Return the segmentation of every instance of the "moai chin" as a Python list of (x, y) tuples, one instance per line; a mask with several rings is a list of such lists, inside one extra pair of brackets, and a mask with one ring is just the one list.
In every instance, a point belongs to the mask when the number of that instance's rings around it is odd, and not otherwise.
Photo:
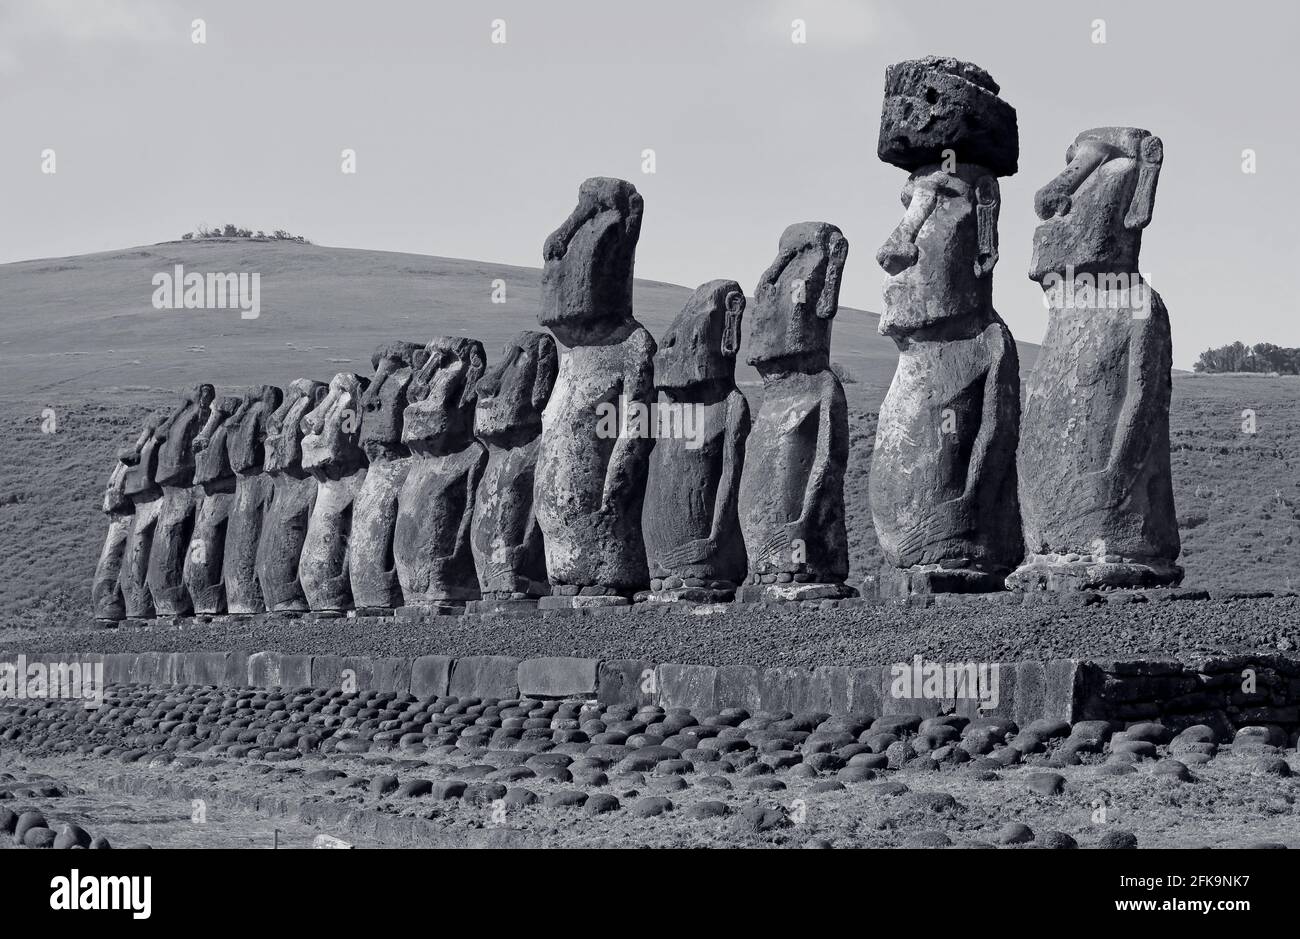
[(276, 386), (264, 385), (249, 390), (242, 397), (238, 408), (224, 423), (227, 459), (236, 478), (234, 500), (229, 512), (222, 563), (222, 575), (227, 614), (241, 616), (261, 613), (266, 609), (257, 570), (257, 556), (265, 510), (272, 488), (271, 477), (264, 473), (265, 439), (269, 417), (281, 406), (284, 392)]
[(760, 278), (755, 294), (748, 362), (756, 367), (763, 381), (763, 399), (747, 440), (739, 493), (739, 518), (748, 560), (748, 576), (735, 597), (746, 602), (840, 599), (857, 594), (843, 583), (849, 571), (843, 485), (849, 447), (847, 404), (843, 388), (830, 366), (829, 348), (848, 245), (839, 228), (822, 221), (791, 224), (781, 236), (777, 257)]
[(470, 540), (483, 599), (470, 602), (472, 612), (501, 612), (536, 608), (539, 597), (549, 594), (542, 533), (534, 511), (534, 483), (544, 409), (551, 394), (559, 367), (555, 340), (548, 334), (525, 330), (504, 347), (500, 361), (487, 370), (477, 385), (474, 419), (474, 433), (487, 447), (488, 460), (476, 495)]
[(1168, 420), (1171, 387), (1171, 333), (1166, 306), (1137, 269), (1142, 231), (1150, 221), (1163, 154), (1161, 139), (1140, 128), (1106, 127), (1083, 131), (1068, 149), (1065, 169), (1036, 194), (1035, 207), (1041, 222), (1035, 232), (1030, 277), (1044, 289), (1049, 324), (1040, 355), (1028, 380), (1019, 469), (1026, 560), (1009, 580), (1017, 590), (1059, 590), (1166, 586), (1181, 583), (1180, 546), (1171, 479)]
[[(121, 582), (121, 572), (131, 533), (135, 506), (126, 493), (127, 472), (132, 468), (119, 457), (115, 460), (105, 490), (101, 510), (108, 516), (109, 526), (97, 565), (92, 585), (92, 608), (96, 623), (101, 626), (113, 626), (127, 616)], [(127, 451), (135, 459), (139, 459), (139, 448), (132, 448)]]
[(212, 404), (207, 422), (192, 441), (195, 468), (194, 482), (201, 496), (184, 563), (183, 578), (196, 617), (225, 614), (226, 604), (222, 571), (230, 511), (235, 499), (236, 478), (228, 457), (227, 446), (228, 421), (241, 405), (242, 398), (224, 395)]
[[(158, 449), (161, 441), (156, 432), (169, 418), (169, 410), (160, 410), (149, 414), (135, 444), (119, 449), (118, 460), (123, 467), (123, 494), (131, 504), (130, 523), (120, 568), (119, 583), (122, 595), (124, 619), (149, 619), (156, 614), (147, 581), (149, 558), (155, 530), (162, 505), (162, 491), (156, 482)], [(106, 586), (99, 591), (99, 595), (112, 595)], [(106, 561), (110, 568), (113, 562), (111, 557)]]
[(353, 373), (338, 373), (331, 381), (327, 394), (303, 419), (302, 464), (317, 479), (317, 492), (299, 563), (299, 578), (311, 609), (316, 613), (341, 615), (353, 605), (349, 566), (352, 519), (355, 500), (364, 483), (367, 471), (366, 456), (360, 445), (363, 406), (361, 399), (369, 380)]
[(997, 225), (1001, 199), (997, 176), (1015, 173), (1018, 150), (1015, 110), (997, 97), (999, 88), (981, 68), (955, 60), (932, 57), (889, 67), (878, 149), (880, 159), (910, 171), (902, 193), (905, 215), (876, 255), (888, 275), (879, 330), (899, 347), (898, 367), (880, 411), (869, 482), (872, 516), (885, 560), (878, 587), (886, 594), (999, 591), (1021, 556), (1015, 468), (1019, 421), (1018, 356), (1012, 335), (992, 306), (992, 273), (998, 257)]
[(660, 340), (654, 360), (654, 377), (658, 395), (659, 433), (651, 455), (642, 520), (650, 575), (650, 601), (724, 602), (732, 600), (748, 569), (738, 510), (738, 497), (750, 421), (748, 403), (734, 381), (735, 362), (741, 339), (741, 321), (746, 302), (742, 287), (732, 280), (713, 280), (698, 287)]
[(183, 402), (155, 432), (159, 442), (156, 481), (164, 490), (149, 555), (147, 581), (157, 615), (163, 617), (180, 617), (192, 612), (192, 603), (184, 582), (184, 568), (200, 496), (194, 485), (195, 462), (192, 445), (196, 436), (207, 422), (215, 393), (212, 384), (201, 384), (189, 390)]
[(398, 511), (398, 499), (412, 460), (408, 446), (402, 442), (403, 416), (408, 403), (408, 391), (414, 372), (425, 362), (423, 344), (395, 341), (381, 344), (372, 355), (373, 374), (361, 397), (362, 413), (360, 442), (370, 464), (353, 506), (350, 557), (350, 584), (357, 615), (389, 615), (404, 602), (393, 556), (393, 541)]
[(642, 215), (642, 199), (630, 182), (597, 176), (580, 185), (578, 204), (567, 220), (545, 240), (540, 319), (569, 350), (562, 356), (554, 389), (545, 409), (535, 476), (534, 507), (543, 536), (552, 596), (540, 599), (540, 607), (624, 605), (649, 582), (641, 522), (648, 458), (654, 441), (647, 433), (626, 433), (625, 420), (631, 410), (648, 408), (652, 400), (654, 340), (633, 315), (633, 268)]
[(264, 510), (257, 555), (258, 578), (267, 612), (295, 615), (307, 612), (309, 606), (298, 575), (298, 569), (317, 490), (317, 479), (302, 466), (303, 417), (316, 406), (328, 391), (328, 385), (309, 379), (297, 379), (289, 387), (280, 406), (267, 418), (265, 440), (264, 471), (270, 478), (270, 493)]
[(452, 615), (463, 612), (466, 602), (481, 599), (470, 539), (475, 494), (487, 460), (486, 448), (473, 435), (475, 388), (485, 369), (485, 354), (478, 340), (456, 337), (437, 337), (426, 346), (423, 363), (411, 380), (401, 436), (413, 456), (398, 498), (398, 510), (392, 553), (406, 606)]

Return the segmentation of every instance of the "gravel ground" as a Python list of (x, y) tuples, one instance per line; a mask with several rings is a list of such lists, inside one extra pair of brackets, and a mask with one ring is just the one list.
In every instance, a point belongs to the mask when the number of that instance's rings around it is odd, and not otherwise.
[(988, 598), (959, 598), (935, 607), (862, 606), (828, 610), (752, 610), (701, 615), (672, 611), (590, 615), (552, 614), (528, 617), (439, 617), (428, 622), (396, 619), (251, 621), (124, 628), (104, 631), (0, 629), (0, 647), (33, 652), (64, 651), (100, 652), (270, 650), (301, 654), (397, 655), (447, 654), (454, 655), (503, 654), (522, 658), (559, 655), (719, 665), (869, 666), (909, 660), (918, 654), (937, 661), (1021, 661), (1079, 657), (1151, 658), (1191, 660), (1234, 652), (1293, 652), (1300, 644), (1300, 597), (1188, 600), (1120, 604), (1013, 606)]

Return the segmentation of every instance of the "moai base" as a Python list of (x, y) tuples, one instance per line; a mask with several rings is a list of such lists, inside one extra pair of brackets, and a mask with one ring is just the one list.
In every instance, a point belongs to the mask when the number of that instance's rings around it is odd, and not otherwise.
[(270, 417), (283, 402), (283, 390), (274, 386), (262, 386), (244, 395), (239, 408), (225, 422), (227, 458), (236, 477), (234, 498), (228, 516), (222, 564), (222, 576), (225, 592), (227, 617), (241, 617), (265, 612), (265, 605), (257, 570), (257, 556), (265, 509), (270, 497), (272, 479), (264, 473), (266, 427)]
[(756, 289), (749, 363), (757, 368), (763, 380), (763, 399), (747, 441), (739, 492), (739, 517), (748, 559), (748, 577), (735, 596), (741, 602), (791, 602), (851, 598), (858, 592), (844, 583), (849, 568), (843, 488), (849, 448), (847, 404), (841, 383), (830, 367), (830, 340), (848, 244), (837, 227), (819, 221), (790, 225), (781, 236), (778, 256), (762, 276)]
[(526, 330), (504, 348), (501, 361), (487, 371), (477, 385), (474, 432), (487, 447), (488, 461), (475, 498), (471, 539), (482, 599), (467, 603), (467, 613), (528, 613), (537, 609), (539, 598), (550, 594), (542, 535), (533, 507), (535, 472), (540, 442), (542, 414), (554, 386), (558, 368), (557, 345), (549, 335)]
[(208, 617), (226, 613), (226, 603), (223, 579), (223, 562), (230, 510), (235, 498), (236, 478), (228, 460), (226, 443), (227, 421), (236, 413), (243, 400), (237, 397), (224, 396), (213, 403), (208, 420), (193, 441), (195, 486), (202, 494), (184, 564), (183, 579), (190, 596), (194, 615)]
[(634, 186), (623, 180), (592, 177), (580, 186), (578, 204), (565, 222), (545, 240), (540, 322), (569, 350), (561, 359), (558, 376), (544, 414), (535, 478), (534, 506), (543, 535), (552, 596), (539, 599), (541, 609), (626, 606), (649, 583), (641, 521), (648, 460), (653, 441), (646, 435), (622, 433), (623, 417), (633, 408), (647, 408), (652, 399), (654, 340), (633, 316), (633, 268), (644, 205)]
[(161, 441), (158, 453), (156, 480), (163, 492), (149, 555), (147, 580), (157, 616), (173, 618), (189, 615), (192, 611), (191, 599), (184, 582), (184, 567), (195, 523), (195, 516), (201, 494), (194, 485), (194, 456), (192, 448), (195, 437), (207, 422), (215, 393), (212, 385), (204, 384), (195, 387), (187, 394), (185, 402), (156, 433)]
[(642, 520), (651, 580), (648, 603), (716, 603), (732, 601), (746, 573), (747, 563), (738, 512), (739, 486), (750, 422), (748, 403), (734, 382), (735, 360), (741, 340), (741, 321), (746, 301), (741, 287), (735, 281), (715, 280), (698, 287), (659, 343), (654, 365), (660, 415), (668, 415), (667, 428), (662, 418), (651, 458)]
[(903, 193), (905, 216), (876, 255), (889, 277), (879, 330), (899, 347), (898, 367), (880, 411), (869, 484), (872, 514), (885, 562), (876, 582), (880, 596), (998, 591), (1023, 553), (1016, 496), (1015, 457), (1019, 423), (1018, 359), (1013, 337), (992, 306), (992, 273), (998, 257), (997, 230), (1000, 196), (997, 176), (1014, 174), (1019, 153), (1015, 111), (998, 97), (999, 88), (982, 68), (955, 60), (931, 57), (888, 68), (878, 148), (879, 158), (911, 172)]
[(1020, 495), (1028, 557), (1007, 581), (1013, 589), (1059, 591), (1179, 585), (1184, 571), (1175, 563), (1181, 548), (1175, 511), (1170, 465), (1168, 416), (1171, 388), (1171, 333), (1165, 304), (1137, 270), (1142, 231), (1151, 220), (1163, 149), (1160, 139), (1138, 128), (1106, 127), (1083, 131), (1068, 150), (1066, 169), (1036, 194), (1035, 207), (1042, 222), (1036, 230), (1030, 278), (1042, 285), (1049, 307), (1049, 324), (1042, 350), (1029, 379), (1019, 459)]

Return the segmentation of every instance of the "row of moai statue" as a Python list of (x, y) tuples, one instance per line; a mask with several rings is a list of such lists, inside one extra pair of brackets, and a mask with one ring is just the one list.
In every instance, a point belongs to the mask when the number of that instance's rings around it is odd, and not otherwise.
[[(763, 379), (762, 403), (754, 417), (734, 380), (746, 297), (735, 280), (701, 284), (658, 344), (633, 315), (633, 271), (643, 199), (627, 181), (595, 177), (581, 184), (577, 208), (545, 242), (540, 332), (522, 332), (490, 369), (479, 341), (455, 337), (384, 344), (373, 354), (371, 377), (348, 373), (217, 398), (211, 385), (197, 386), (173, 411), (151, 415), (134, 445), (120, 452), (103, 507), (112, 519), (93, 587), (96, 618), (303, 612), (381, 614), (406, 606), (446, 613), (628, 605), (632, 601), (820, 601), (851, 597), (843, 488), (849, 437), (845, 391), (830, 365), (830, 337), (848, 245), (838, 227), (818, 221), (791, 225), (754, 293), (748, 359)], [(870, 478), (871, 511), (886, 563), (875, 586), (884, 594), (1167, 585), (1181, 580), (1169, 463), (1170, 332), (1165, 308), (1136, 272), (1141, 230), (1149, 222), (1162, 154), (1159, 139), (1133, 127), (1087, 130), (1069, 147), (1066, 169), (1038, 193), (1032, 278), (1049, 290), (1049, 327), (1022, 413), (1015, 341), (992, 305), (1001, 177), (1017, 172), (1017, 116), (987, 72), (971, 64), (933, 57), (894, 65), (887, 74), (878, 156), (910, 173), (903, 192), (904, 217), (876, 255), (889, 276), (880, 331), (899, 345), (899, 366), (880, 413)], [(604, 409), (689, 405), (702, 417), (696, 435), (611, 432)], [(1123, 274), (1146, 287), (1117, 298), (1094, 288), (1102, 274)]]

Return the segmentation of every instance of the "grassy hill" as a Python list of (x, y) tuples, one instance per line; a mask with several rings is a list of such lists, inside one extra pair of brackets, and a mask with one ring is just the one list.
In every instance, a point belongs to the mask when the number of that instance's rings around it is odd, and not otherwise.
[[(88, 609), (89, 584), (106, 526), (98, 506), (115, 449), (134, 437), (147, 410), (166, 402), (176, 389), (206, 379), (223, 391), (263, 382), (281, 383), (303, 376), (326, 380), (340, 370), (369, 373), (369, 353), (382, 339), (403, 338), (419, 342), (443, 333), (483, 339), (491, 360), (511, 335), (535, 326), (541, 271), (482, 262), (294, 244), (233, 241), (175, 242), (84, 256), (0, 265), (0, 431), (7, 443), (0, 454), (0, 618), (66, 621)], [(1172, 416), (1175, 484), (1189, 584), (1247, 589), (1300, 588), (1300, 378), (1177, 375)], [(878, 336), (876, 315), (844, 307), (835, 322), (834, 356), (858, 381), (847, 386), (851, 410), (851, 458), (846, 489), (854, 581), (879, 563), (865, 492), (876, 411), (892, 376), (896, 355), (893, 343)], [(198, 272), (260, 271), (262, 315), (246, 321), (234, 310), (154, 310), (152, 276), (177, 264)], [(637, 316), (658, 336), (679, 310), (691, 290), (678, 285), (637, 281)], [(1242, 410), (1255, 410), (1257, 434), (1241, 433)], [(507, 303), (491, 303), (492, 281), (506, 281)], [(55, 410), (56, 433), (41, 433), (43, 409)], [(1031, 366), (1037, 347), (1021, 343), (1022, 371)], [(744, 384), (757, 380), (747, 365), (738, 376)]]

